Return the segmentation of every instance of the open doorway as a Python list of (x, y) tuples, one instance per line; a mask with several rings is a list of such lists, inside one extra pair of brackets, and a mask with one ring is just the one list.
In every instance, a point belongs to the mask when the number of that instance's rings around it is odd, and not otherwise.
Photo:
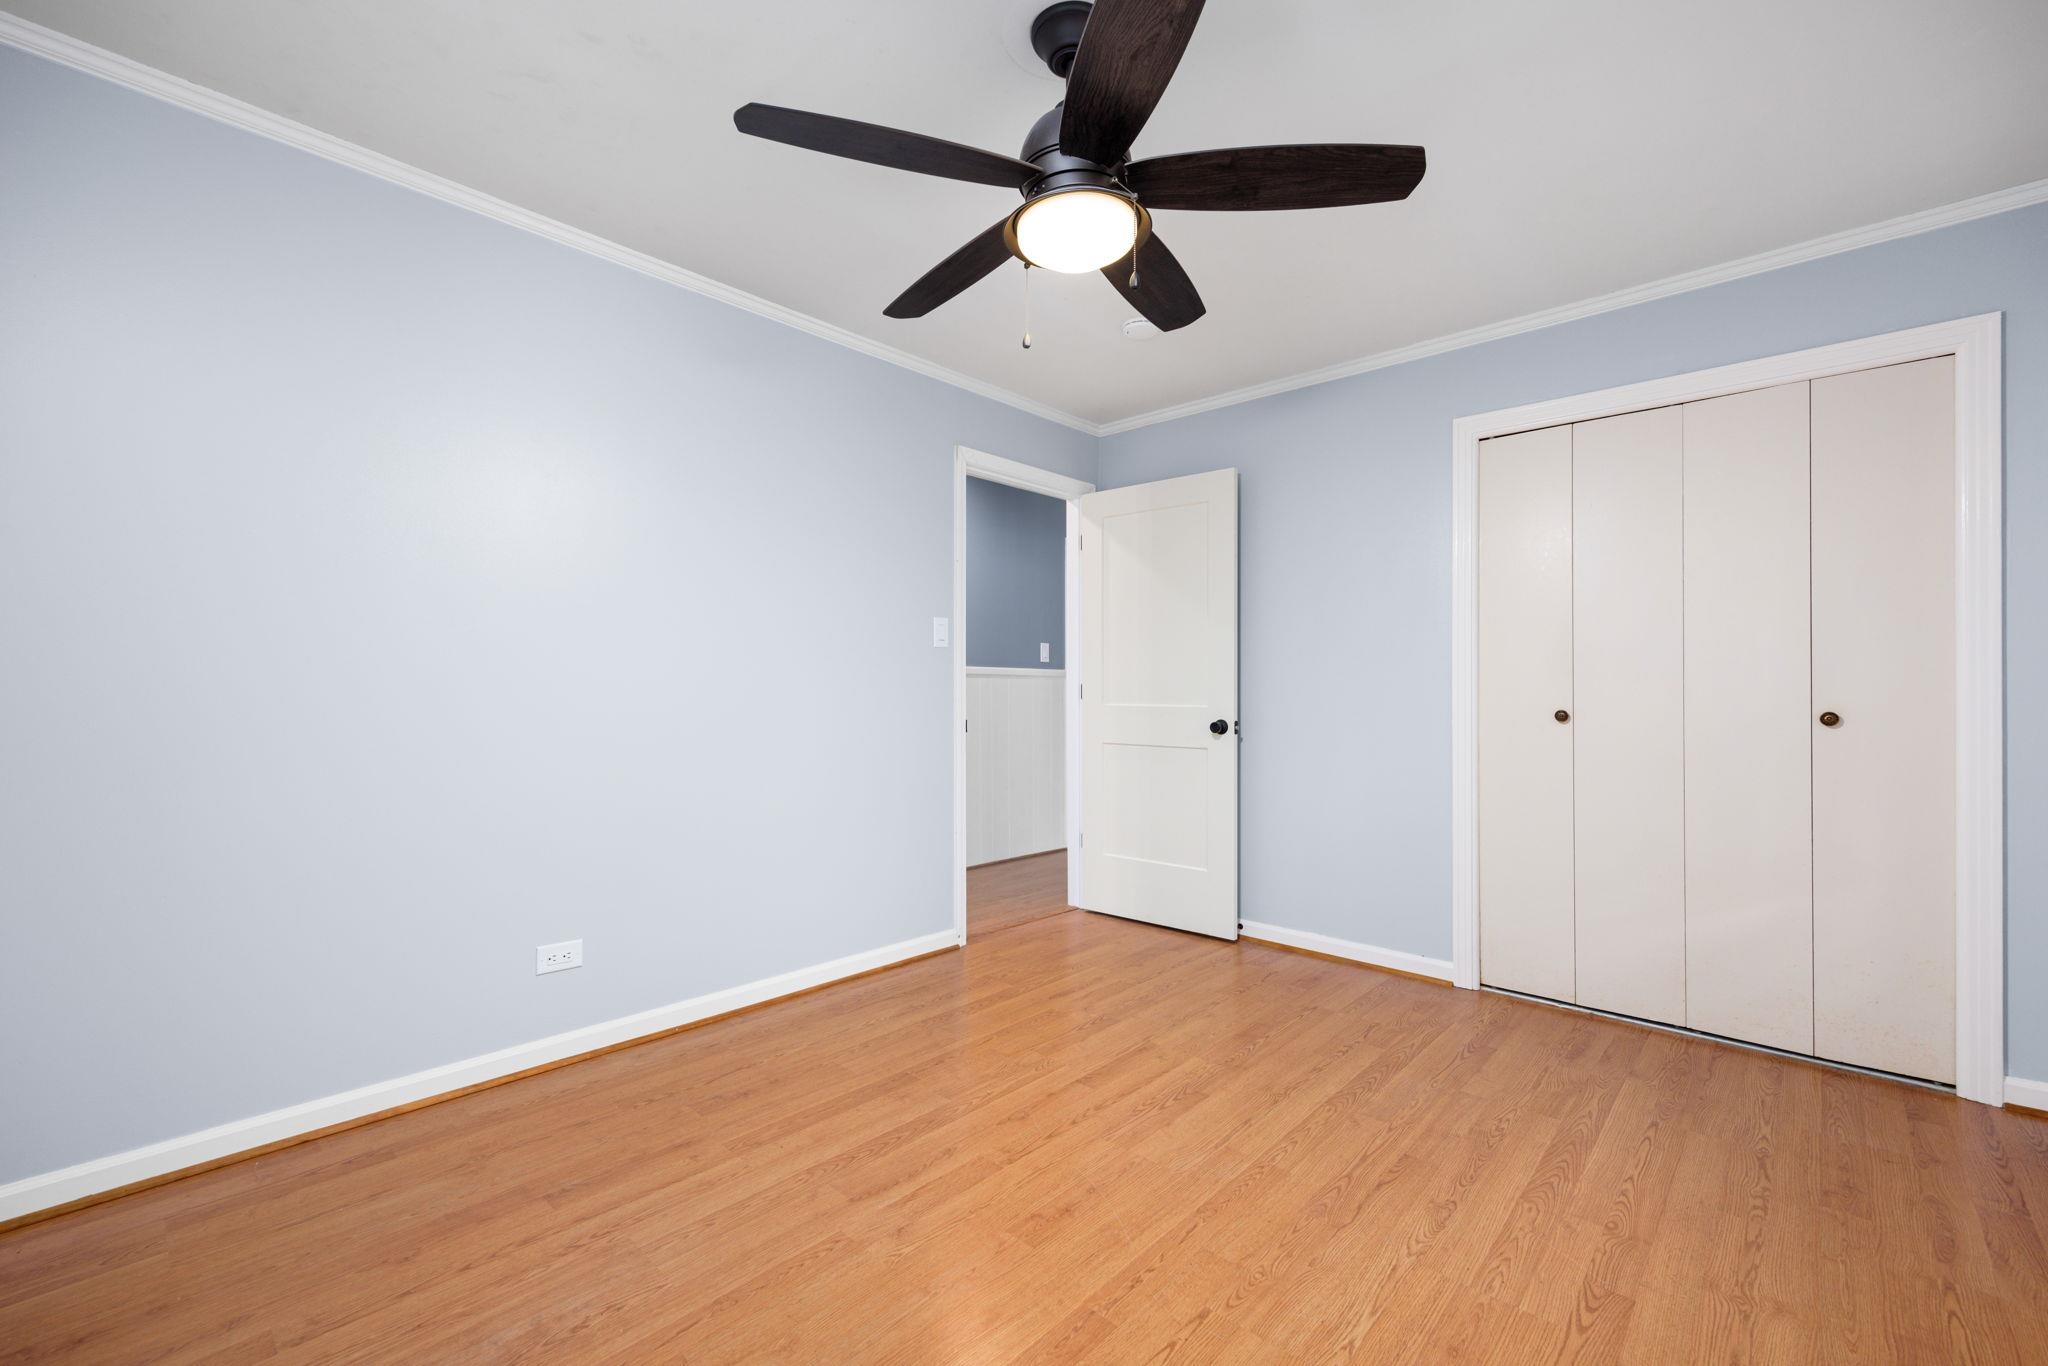
[(1067, 857), (1079, 827), (1079, 665), (1073, 500), (1092, 485), (963, 448), (956, 462), (955, 664), (956, 734), (956, 924), (962, 940), (1063, 912), (1079, 901), (1079, 869)]
[(984, 933), (1066, 909), (1065, 750), (1065, 502), (1042, 493), (971, 476), (966, 485), (966, 611), (961, 623), (966, 667), (967, 827), (967, 912), (970, 933)]

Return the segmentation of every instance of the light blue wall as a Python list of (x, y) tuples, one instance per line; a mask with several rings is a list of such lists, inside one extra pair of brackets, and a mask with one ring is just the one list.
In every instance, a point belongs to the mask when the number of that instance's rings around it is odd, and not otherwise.
[(1455, 417), (1980, 313), (2005, 311), (2009, 1071), (2048, 1079), (2048, 812), (2048, 644), (2048, 207), (2036, 207), (1105, 439), (1098, 458), (1106, 488), (1232, 465), (1241, 470), (1243, 916), (1430, 956), (1449, 956), (1450, 424)]
[[(1230, 464), (1242, 469), (1245, 915), (1428, 955), (1448, 953), (1448, 425), (1453, 416), (1990, 310), (2006, 310), (2010, 1071), (2048, 1076), (2048, 827), (2048, 523), (2048, 209), (2036, 208), (1109, 439), (1103, 443), (283, 147), (0, 47), (0, 914), (0, 1182), (946, 927), (952, 683), (928, 621), (949, 611), (951, 448), (963, 443), (1111, 486)], [(588, 967), (535, 979), (534, 944), (584, 937)]]
[[(929, 620), (951, 612), (953, 448), (957, 442), (1092, 479), (1093, 439), (76, 72), (0, 47), (0, 941), (0, 1182), (950, 927), (951, 677)], [(536, 979), (535, 945), (583, 937), (587, 967)]]
[[(1066, 503), (1060, 499), (971, 477), (966, 482), (966, 653), (968, 665), (992, 667), (1064, 668), (1065, 542)], [(1040, 662), (1040, 644), (1050, 644), (1050, 663)]]

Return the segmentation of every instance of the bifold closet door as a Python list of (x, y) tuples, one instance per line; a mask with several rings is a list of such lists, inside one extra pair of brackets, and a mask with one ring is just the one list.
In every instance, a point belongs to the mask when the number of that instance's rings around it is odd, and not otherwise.
[(1685, 1020), (1685, 894), (1683, 708), (1683, 426), (1680, 408), (1668, 407), (1579, 424), (1572, 428), (1573, 692), (1572, 740), (1576, 911), (1576, 1003), (1674, 1025)]
[(1955, 1078), (1955, 602), (1953, 358), (1946, 357), (1817, 380), (1812, 385), (1813, 588), (1813, 706), (1810, 724), (1813, 771), (1815, 1053), (1823, 1057), (1946, 1082)]
[(1686, 887), (1686, 1022), (1691, 1028), (1799, 1052), (1813, 1050), (1813, 891), (1808, 386), (1801, 382), (1684, 405), (1684, 732)]
[(1575, 998), (1572, 783), (1572, 446), (1570, 429), (1560, 427), (1481, 441), (1479, 456), (1478, 576), (1478, 773), (1480, 972), (1488, 985), (1569, 1001)]

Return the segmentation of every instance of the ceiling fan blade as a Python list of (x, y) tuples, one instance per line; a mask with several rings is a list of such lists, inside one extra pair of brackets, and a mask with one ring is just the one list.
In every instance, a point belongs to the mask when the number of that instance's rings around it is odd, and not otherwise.
[(1038, 168), (1022, 160), (919, 134), (848, 119), (751, 102), (734, 112), (734, 124), (743, 133), (832, 155), (943, 178), (1019, 189), (1040, 174)]
[(1202, 10), (1202, 0), (1096, 0), (1068, 77), (1059, 143), (1064, 154), (1108, 165), (1123, 160), (1157, 104), (1180, 61)]
[(1129, 256), (1105, 268), (1101, 272), (1133, 307), (1162, 331), (1173, 331), (1202, 318), (1207, 309), (1186, 272), (1156, 233), (1147, 236), (1136, 249), (1137, 288), (1130, 287), (1133, 262)]
[(883, 312), (893, 318), (913, 318), (923, 316), (971, 286), (1013, 257), (1005, 238), (1006, 219), (999, 221), (963, 245), (905, 290)]
[(1427, 165), (1423, 147), (1363, 144), (1308, 144), (1217, 149), (1142, 160), (1127, 167), (1125, 182), (1149, 210), (1279, 210), (1332, 207), (1404, 199), (1422, 178)]

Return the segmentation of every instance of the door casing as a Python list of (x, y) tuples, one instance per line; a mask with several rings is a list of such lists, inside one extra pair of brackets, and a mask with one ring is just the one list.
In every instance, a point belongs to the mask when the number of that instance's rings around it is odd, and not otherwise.
[(1068, 851), (1068, 904), (1082, 905), (1082, 861), (1073, 855), (1080, 845), (1081, 805), (1081, 715), (1079, 699), (1084, 673), (1080, 634), (1078, 511), (1074, 500), (1096, 489), (1091, 483), (965, 446), (956, 446), (953, 473), (953, 578), (949, 644), (953, 686), (953, 904), (956, 942), (964, 945), (967, 935), (966, 859), (967, 855), (967, 791), (965, 614), (966, 610), (966, 480), (972, 476), (1060, 499), (1066, 503), (1065, 581), (1065, 827)]

